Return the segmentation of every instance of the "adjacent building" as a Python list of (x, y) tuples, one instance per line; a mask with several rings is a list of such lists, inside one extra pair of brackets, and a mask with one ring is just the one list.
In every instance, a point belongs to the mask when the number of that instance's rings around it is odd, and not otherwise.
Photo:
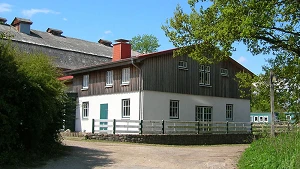
[(6, 18), (0, 18), (0, 32), (6, 33), (6, 37), (11, 39), (12, 45), (18, 47), (21, 51), (30, 52), (40, 52), (45, 54), (52, 58), (55, 66), (63, 70), (68, 70), (95, 65), (102, 63), (111, 61), (112, 53), (112, 48), (111, 43), (107, 43), (107, 41), (99, 40), (99, 43), (91, 42), (79, 39), (64, 36), (62, 30), (50, 28), (44, 31), (35, 30), (31, 29), (31, 25), (33, 24), (32, 20), (15, 17), (11, 24), (6, 24)]

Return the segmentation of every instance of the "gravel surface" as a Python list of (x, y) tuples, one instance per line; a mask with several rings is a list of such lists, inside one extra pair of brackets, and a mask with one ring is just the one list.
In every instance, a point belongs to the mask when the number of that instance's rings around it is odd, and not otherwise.
[(139, 144), (127, 143), (106, 142), (84, 141), (64, 140), (64, 144), (71, 147), (68, 155), (56, 160), (49, 161), (45, 166), (40, 167), (40, 169), (91, 169), (106, 168), (127, 169), (125, 168), (134, 169), (174, 169), (178, 168), (212, 169), (232, 169), (237, 168), (236, 164), (239, 157), (248, 146), (249, 145), (229, 145), (207, 146), (180, 146), (158, 145)]

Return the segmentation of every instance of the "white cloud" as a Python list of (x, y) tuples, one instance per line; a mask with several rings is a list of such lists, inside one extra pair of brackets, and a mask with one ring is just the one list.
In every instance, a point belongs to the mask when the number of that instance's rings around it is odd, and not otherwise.
[(31, 9), (29, 10), (23, 10), (22, 13), (25, 17), (29, 17), (29, 18), (36, 14), (40, 13), (49, 14), (58, 14), (60, 13), (52, 10), (46, 9)]
[(243, 56), (239, 57), (239, 59), (237, 61), (242, 64), (243, 63), (244, 63), (248, 60), (244, 57)]
[(64, 22), (65, 21), (69, 20), (67, 18), (63, 18)]
[(108, 30), (103, 33), (107, 34), (109, 34), (113, 33), (109, 30)]
[(11, 11), (11, 7), (13, 7), (9, 4), (5, 3), (0, 3), (0, 13), (5, 12), (10, 12)]

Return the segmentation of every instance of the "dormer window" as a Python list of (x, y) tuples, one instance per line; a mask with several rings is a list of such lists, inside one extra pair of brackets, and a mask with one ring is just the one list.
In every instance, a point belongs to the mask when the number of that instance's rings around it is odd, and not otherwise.
[(188, 70), (187, 67), (187, 61), (179, 61), (178, 66), (179, 69), (184, 70)]
[(61, 35), (63, 32), (64, 31), (56, 29), (50, 28), (49, 28), (45, 31), (47, 32), (57, 36), (61, 36)]
[(222, 76), (226, 76), (227, 78), (228, 74), (228, 69), (223, 68), (222, 67), (220, 71), (221, 75)]

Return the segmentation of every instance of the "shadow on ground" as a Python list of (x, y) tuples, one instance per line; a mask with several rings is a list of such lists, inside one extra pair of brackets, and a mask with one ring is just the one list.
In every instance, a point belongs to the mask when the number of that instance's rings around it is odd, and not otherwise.
[(85, 148), (74, 146), (66, 146), (67, 152), (68, 150), (67, 155), (61, 157), (61, 158), (54, 160), (49, 161), (45, 166), (35, 167), (37, 169), (87, 169), (91, 169), (97, 167), (103, 167), (108, 166), (114, 163), (114, 161), (109, 158), (111, 152), (97, 150), (90, 148)]

